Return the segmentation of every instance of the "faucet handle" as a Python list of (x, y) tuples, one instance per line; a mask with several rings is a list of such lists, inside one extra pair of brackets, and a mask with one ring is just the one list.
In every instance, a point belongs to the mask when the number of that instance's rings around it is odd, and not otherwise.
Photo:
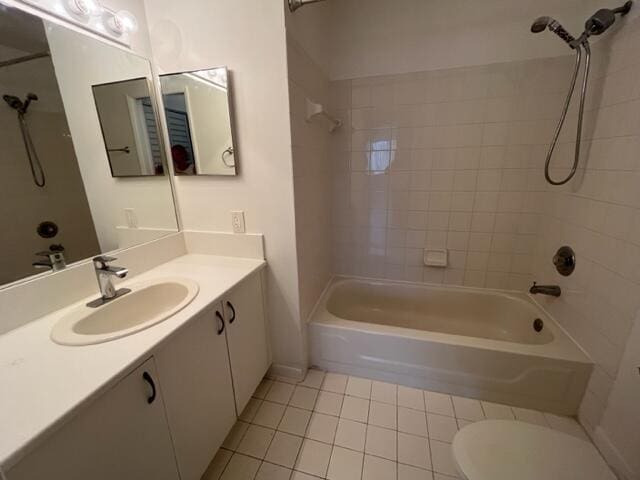
[(102, 269), (106, 268), (108, 263), (110, 263), (116, 260), (118, 258), (105, 255), (101, 255), (93, 258), (92, 260), (94, 264), (95, 268)]

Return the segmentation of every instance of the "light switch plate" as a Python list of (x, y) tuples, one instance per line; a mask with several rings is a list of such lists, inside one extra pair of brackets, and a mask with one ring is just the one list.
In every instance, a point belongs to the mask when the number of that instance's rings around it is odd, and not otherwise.
[(246, 230), (245, 223), (244, 211), (231, 211), (232, 219), (232, 225), (234, 233), (245, 233)]
[(125, 208), (124, 210), (126, 219), (126, 223), (128, 228), (138, 228), (138, 223), (137, 216), (134, 209), (132, 208)]

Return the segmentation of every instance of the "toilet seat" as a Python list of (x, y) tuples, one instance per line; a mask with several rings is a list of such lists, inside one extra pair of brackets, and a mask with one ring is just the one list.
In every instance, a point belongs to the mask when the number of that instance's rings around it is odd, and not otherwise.
[(454, 461), (459, 473), (464, 480), (615, 480), (616, 478), (594, 446), (587, 441), (547, 428), (522, 422), (509, 420), (487, 420), (468, 425), (459, 431), (454, 438), (452, 447)]

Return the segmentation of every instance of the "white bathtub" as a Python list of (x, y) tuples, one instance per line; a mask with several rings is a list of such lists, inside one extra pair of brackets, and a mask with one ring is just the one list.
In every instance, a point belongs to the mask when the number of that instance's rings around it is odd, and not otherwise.
[[(478, 289), (356, 279), (337, 277), (328, 287), (311, 317), (309, 327), (312, 363), (329, 370), (412, 386), (419, 388), (570, 415), (576, 414), (592, 370), (592, 362), (558, 325), (525, 294)], [(536, 319), (542, 320), (544, 326), (538, 333), (533, 326)]]

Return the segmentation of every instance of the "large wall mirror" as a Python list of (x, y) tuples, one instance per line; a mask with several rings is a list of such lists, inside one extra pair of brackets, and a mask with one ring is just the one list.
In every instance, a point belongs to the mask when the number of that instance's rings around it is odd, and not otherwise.
[(237, 175), (237, 152), (235, 148), (230, 107), (230, 81), (228, 70), (224, 67), (212, 69), (165, 75), (161, 75), (161, 88), (175, 175)]
[[(26, 13), (16, 8), (3, 7), (0, 11), (0, 123), (0, 216), (3, 226), (0, 241), (0, 286), (32, 275), (50, 271), (92, 256), (150, 241), (178, 230), (169, 177), (161, 174), (166, 168), (163, 148), (153, 131), (156, 112), (152, 89), (148, 87), (152, 72), (148, 61), (127, 51)], [(120, 88), (132, 104), (101, 106), (116, 91), (114, 86)], [(106, 152), (112, 147), (131, 149), (126, 160)], [(117, 178), (120, 171), (126, 178)]]

